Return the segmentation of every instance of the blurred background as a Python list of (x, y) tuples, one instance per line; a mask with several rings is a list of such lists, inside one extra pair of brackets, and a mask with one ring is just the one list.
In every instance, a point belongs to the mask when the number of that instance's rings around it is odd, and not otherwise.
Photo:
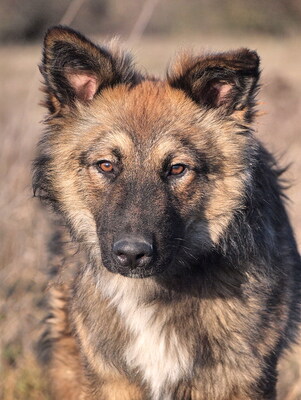
[[(0, 0), (0, 81), (1, 85), (0, 108), (0, 172), (1, 182), (0, 205), (0, 400), (44, 400), (48, 399), (47, 389), (33, 353), (45, 311), (45, 292), (47, 288), (47, 242), (50, 236), (48, 217), (37, 200), (32, 198), (31, 185), (31, 162), (34, 157), (36, 144), (43, 128), (41, 121), (45, 112), (39, 105), (42, 95), (39, 89), (41, 79), (38, 71), (43, 33), (49, 26), (60, 23), (69, 25), (99, 42), (117, 35), (133, 53), (139, 66), (163, 77), (167, 64), (178, 48), (191, 47), (196, 51), (211, 50), (225, 50), (245, 46), (258, 51), (262, 62), (262, 86), (258, 101), (261, 115), (256, 124), (256, 135), (277, 157), (281, 166), (291, 164), (285, 176), (291, 185), (287, 192), (290, 199), (287, 206), (296, 234), (298, 244), (301, 249), (301, 14), (301, 0), (83, 0)], [(301, 354), (298, 346), (282, 363), (280, 368), (279, 399), (292, 400), (301, 399), (301, 379), (300, 374)]]

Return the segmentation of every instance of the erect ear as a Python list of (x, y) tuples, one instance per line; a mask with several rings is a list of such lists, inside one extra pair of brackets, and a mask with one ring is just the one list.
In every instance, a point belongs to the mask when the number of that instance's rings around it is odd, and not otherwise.
[(44, 41), (44, 47), (42, 63), (40, 69), (45, 81), (46, 103), (49, 109), (50, 113), (56, 113), (65, 107), (71, 107), (75, 105), (77, 100), (85, 103), (92, 100), (103, 88), (120, 83), (132, 83), (139, 78), (134, 71), (131, 64), (131, 58), (120, 51), (115, 49), (111, 50), (105, 47), (100, 47), (94, 44), (79, 33), (67, 27), (59, 26), (48, 29)]
[(197, 103), (208, 108), (219, 108), (228, 115), (238, 110), (245, 110), (244, 119), (249, 120), (252, 118), (258, 79), (260, 74), (259, 69), (259, 58), (256, 52), (245, 49), (238, 49), (240, 50), (197, 57), (195, 57), (190, 54), (183, 54), (180, 58), (171, 68), (168, 72), (168, 81), (171, 86), (182, 90)]

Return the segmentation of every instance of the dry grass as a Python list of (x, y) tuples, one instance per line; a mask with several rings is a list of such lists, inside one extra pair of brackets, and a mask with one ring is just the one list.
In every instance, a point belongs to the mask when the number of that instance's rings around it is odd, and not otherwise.
[[(40, 99), (37, 68), (40, 55), (39, 47), (0, 47), (0, 71), (2, 84), (0, 118), (1, 123), (0, 170), (1, 181), (0, 210), (0, 330), (1, 334), (0, 343), (0, 399), (5, 400), (24, 400), (35, 399), (44, 400), (48, 399), (45, 384), (33, 355), (33, 347), (39, 331), (40, 321), (44, 314), (43, 292), (47, 286), (47, 278), (45, 272), (47, 266), (46, 245), (49, 229), (45, 216), (36, 200), (32, 199), (30, 183), (30, 165), (41, 129), (40, 122), (43, 111), (37, 106)], [(301, 120), (301, 76), (299, 71), (301, 65), (300, 38), (278, 41), (272, 39), (256, 37), (237, 38), (201, 37), (198, 43), (195, 38), (181, 42), (175, 39), (146, 39), (136, 47), (137, 60), (154, 72), (162, 72), (169, 58), (178, 46), (194, 43), (198, 48), (200, 43), (207, 48), (222, 49), (245, 46), (257, 49), (262, 56), (263, 72), (263, 83), (260, 109), (266, 113), (258, 120), (258, 136), (272, 151), (281, 157), (281, 164), (293, 163), (286, 177), (293, 183), (288, 192), (291, 202), (287, 205), (296, 231), (299, 246), (301, 242), (301, 136), (300, 132)], [(282, 366), (281, 372), (280, 399), (291, 400), (301, 399), (301, 379), (300, 375), (301, 349), (297, 347), (294, 352)]]

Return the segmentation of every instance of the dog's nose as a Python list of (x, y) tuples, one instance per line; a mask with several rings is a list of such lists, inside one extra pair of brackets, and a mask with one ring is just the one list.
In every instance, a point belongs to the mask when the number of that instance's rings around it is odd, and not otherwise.
[(113, 251), (120, 265), (134, 269), (138, 267), (142, 267), (147, 265), (151, 261), (153, 253), (153, 248), (152, 244), (148, 241), (140, 237), (134, 236), (127, 236), (116, 241), (113, 245)]

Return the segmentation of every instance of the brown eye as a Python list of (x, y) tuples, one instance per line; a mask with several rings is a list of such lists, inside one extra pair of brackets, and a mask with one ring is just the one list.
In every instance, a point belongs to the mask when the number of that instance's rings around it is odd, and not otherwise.
[(113, 172), (114, 168), (112, 163), (108, 161), (104, 160), (105, 161), (101, 161), (97, 163), (97, 165), (98, 169), (102, 171), (103, 172), (104, 172), (108, 173)]
[(186, 169), (186, 166), (182, 164), (174, 164), (176, 165), (172, 165), (169, 171), (169, 175), (173, 175), (173, 176), (182, 174)]

